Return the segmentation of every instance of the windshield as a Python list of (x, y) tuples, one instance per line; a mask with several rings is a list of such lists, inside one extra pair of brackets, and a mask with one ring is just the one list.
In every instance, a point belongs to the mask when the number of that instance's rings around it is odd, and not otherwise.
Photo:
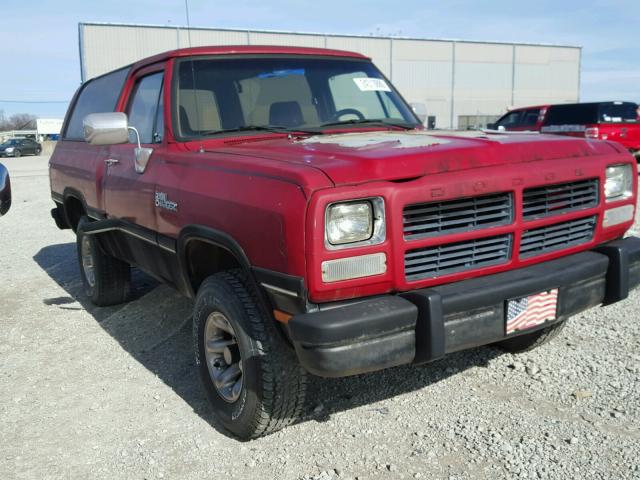
[(15, 145), (19, 143), (19, 140), (12, 139), (7, 141), (2, 144), (4, 146), (10, 146)]
[(338, 125), (366, 124), (415, 128), (419, 123), (411, 110), (371, 62), (363, 60), (316, 57), (273, 57), (221, 59), (201, 58), (186, 59), (179, 62), (175, 94), (174, 115), (178, 137), (191, 138), (218, 134), (225, 131), (265, 130), (306, 131), (318, 132), (325, 128), (334, 128)]

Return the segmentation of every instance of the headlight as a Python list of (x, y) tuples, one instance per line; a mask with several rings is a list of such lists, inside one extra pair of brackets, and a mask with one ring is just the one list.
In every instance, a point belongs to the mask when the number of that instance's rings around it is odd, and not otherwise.
[(8, 153), (10, 153), (14, 151), (14, 147), (9, 147), (4, 150)]
[(631, 165), (627, 164), (623, 165), (608, 166), (606, 170), (605, 193), (606, 201), (611, 201), (622, 200), (631, 197), (633, 181)]
[(383, 242), (386, 234), (384, 211), (384, 201), (379, 197), (368, 199), (330, 204), (327, 208), (325, 218), (325, 246), (330, 249), (343, 248), (348, 246), (371, 245)]

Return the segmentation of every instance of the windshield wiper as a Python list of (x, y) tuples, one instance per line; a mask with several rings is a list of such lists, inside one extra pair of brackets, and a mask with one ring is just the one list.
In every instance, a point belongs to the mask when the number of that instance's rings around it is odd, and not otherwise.
[(277, 125), (244, 125), (232, 128), (216, 130), (198, 131), (197, 133), (201, 135), (209, 135), (229, 133), (239, 132), (262, 131), (281, 133), (304, 133), (315, 134), (319, 132), (315, 131)]
[(406, 130), (410, 130), (415, 129), (418, 125), (405, 122), (399, 122), (388, 119), (351, 119), (347, 120), (337, 121), (328, 122), (320, 124), (320, 127), (336, 126), (347, 125), (368, 125), (377, 126), (394, 127), (401, 128)]

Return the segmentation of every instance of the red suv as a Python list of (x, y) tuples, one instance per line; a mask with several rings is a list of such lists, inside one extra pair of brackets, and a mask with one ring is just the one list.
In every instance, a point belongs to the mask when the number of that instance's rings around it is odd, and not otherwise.
[(640, 108), (637, 104), (630, 102), (597, 102), (595, 103), (585, 103), (533, 106), (511, 110), (500, 118), (491, 128), (500, 130), (513, 131), (532, 131), (614, 141), (622, 145), (640, 159)]
[(493, 343), (514, 353), (536, 347), (557, 334), (569, 317), (588, 308), (621, 300), (640, 282), (640, 239), (623, 237), (633, 222), (637, 195), (637, 165), (630, 154), (610, 143), (558, 136), (479, 135), (475, 138), (429, 134), (394, 87), (365, 56), (341, 51), (292, 47), (224, 46), (178, 50), (154, 56), (84, 83), (74, 97), (49, 166), (54, 218), (59, 227), (76, 231), (80, 274), (88, 297), (97, 305), (112, 305), (129, 299), (132, 265), (140, 268), (194, 299), (193, 329), (196, 364), (206, 392), (221, 423), (240, 438), (255, 438), (288, 425), (300, 415), (310, 374), (333, 377), (352, 375), (405, 364), (429, 362), (456, 351)]

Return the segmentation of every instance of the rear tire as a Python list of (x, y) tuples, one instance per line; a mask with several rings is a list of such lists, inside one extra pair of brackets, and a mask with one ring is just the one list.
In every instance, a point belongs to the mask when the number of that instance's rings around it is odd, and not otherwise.
[(105, 253), (94, 235), (86, 235), (82, 229), (89, 223), (88, 217), (81, 217), (77, 227), (77, 252), (81, 276), (85, 292), (93, 304), (100, 306), (108, 306), (123, 303), (128, 299), (131, 288), (131, 274), (130, 265)]
[(566, 320), (564, 320), (555, 324), (540, 330), (527, 334), (522, 335), (498, 342), (495, 345), (511, 353), (521, 353), (532, 350), (550, 341), (560, 333), (566, 324)]
[(253, 286), (244, 272), (240, 270), (231, 270), (218, 273), (207, 278), (199, 288), (194, 308), (193, 327), (196, 362), (203, 385), (216, 415), (224, 427), (242, 440), (248, 440), (270, 434), (289, 425), (299, 418), (304, 404), (307, 377), (294, 352), (284, 341)]
[(41, 156), (40, 155), (42, 151), (42, 149), (41, 148), (37, 148), (35, 151), (35, 155), (37, 156)]

